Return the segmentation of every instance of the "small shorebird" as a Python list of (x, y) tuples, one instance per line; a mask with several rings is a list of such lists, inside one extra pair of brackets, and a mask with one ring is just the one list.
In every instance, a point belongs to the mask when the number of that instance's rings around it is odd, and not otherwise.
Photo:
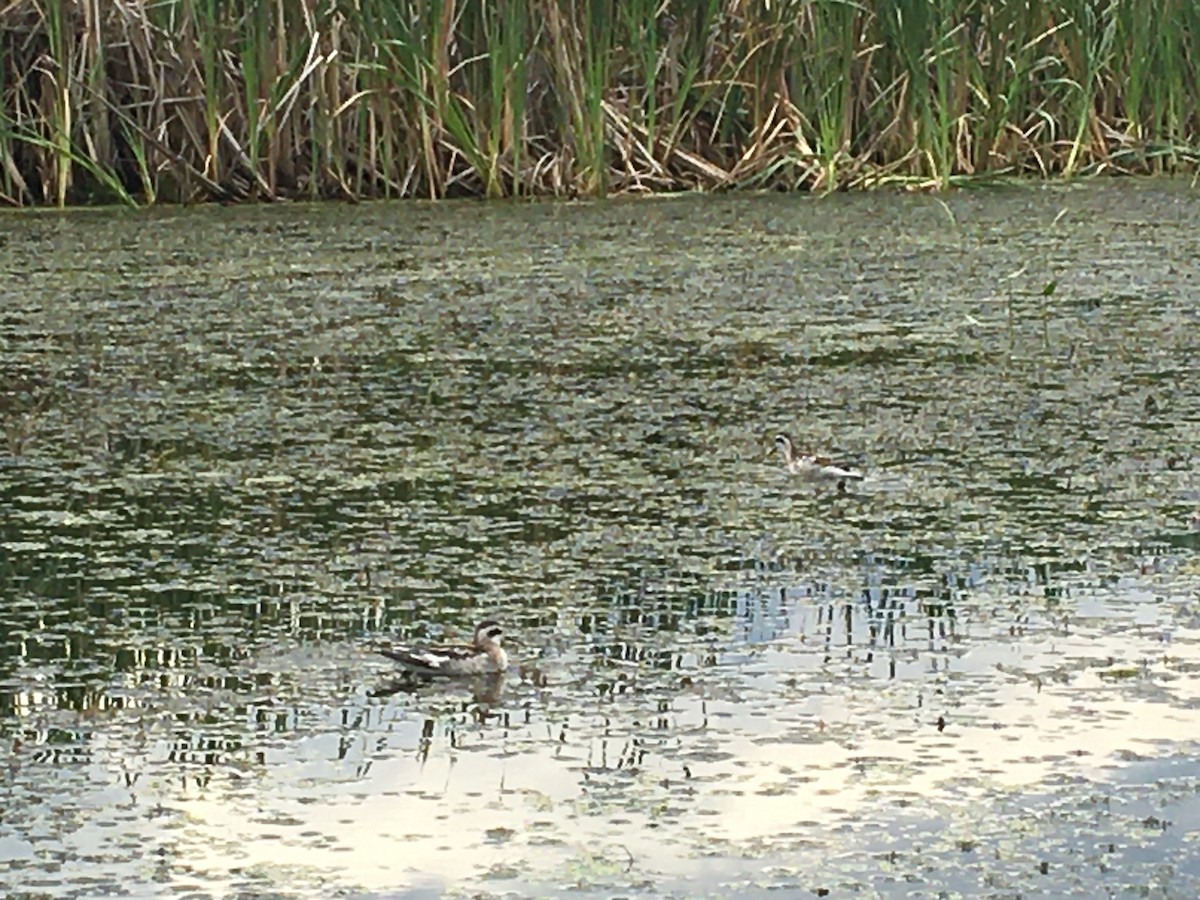
[(802, 478), (807, 481), (820, 482), (836, 482), (838, 491), (845, 492), (847, 481), (860, 481), (864, 479), (864, 473), (840, 464), (828, 457), (804, 453), (796, 448), (791, 438), (786, 433), (779, 433), (775, 439), (775, 443), (789, 472)]
[(500, 642), (503, 631), (501, 626), (493, 620), (485, 620), (476, 626), (472, 643), (464, 645), (447, 645), (423, 647), (399, 645), (378, 651), (403, 666), (409, 672), (426, 677), (441, 676), (471, 676), (501, 673), (507, 669), (508, 657)]

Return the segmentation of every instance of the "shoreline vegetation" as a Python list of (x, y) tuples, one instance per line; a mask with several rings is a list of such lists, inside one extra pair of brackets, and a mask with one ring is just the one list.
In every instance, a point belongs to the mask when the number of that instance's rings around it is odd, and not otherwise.
[(1200, 4), (1181, 0), (456, 0), (0, 0), (0, 203), (13, 206), (308, 199), (602, 196), (616, 193), (756, 189), (825, 191), (886, 186), (936, 190), (993, 176), (1194, 173), (1200, 154)]

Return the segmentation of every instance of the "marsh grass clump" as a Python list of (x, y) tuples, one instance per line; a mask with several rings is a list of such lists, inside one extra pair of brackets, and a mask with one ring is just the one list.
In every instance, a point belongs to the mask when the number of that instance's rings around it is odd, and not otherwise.
[(1200, 7), (1183, 0), (1029, 0), (1020, 4), (962, 0), (355, 0), (15, 0), (0, 7), (0, 201), (11, 204), (318, 198), (579, 195), (637, 191), (754, 188), (832, 190), (894, 184), (933, 189), (999, 172), (1070, 176), (1104, 171), (1151, 173), (1193, 169), (1197, 160), (1195, 85), (1200, 82)]

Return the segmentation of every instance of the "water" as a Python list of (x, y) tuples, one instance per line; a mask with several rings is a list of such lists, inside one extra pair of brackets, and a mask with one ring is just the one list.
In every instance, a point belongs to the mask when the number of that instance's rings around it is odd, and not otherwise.
[[(691, 197), (602, 204), (289, 206), (7, 216), (0, 246), (3, 451), (0, 455), (0, 887), (59, 896), (760, 895), (973, 893), (995, 896), (1192, 896), (1199, 892), (1200, 576), (1195, 447), (1200, 446), (1194, 193), (1172, 182), (1126, 182), (945, 196)], [(462, 637), (485, 616), (507, 623), (514, 667), (501, 685), (435, 685), (399, 691), (375, 646), (386, 640)], [(868, 483), (844, 497), (789, 480), (771, 448), (779, 429), (866, 466)]]

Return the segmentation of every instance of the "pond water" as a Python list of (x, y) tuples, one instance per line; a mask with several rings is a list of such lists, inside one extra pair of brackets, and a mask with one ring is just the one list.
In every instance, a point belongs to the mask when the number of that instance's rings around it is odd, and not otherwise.
[[(781, 895), (1197, 896), (1200, 892), (1200, 391), (1200, 260), (1194, 243), (1200, 196), (1179, 182), (1125, 181), (928, 196), (688, 197), (587, 204), (285, 206), (3, 216), (0, 255), (0, 889), (58, 896), (734, 896)], [(400, 685), (377, 648), (397, 640), (463, 639), (485, 617), (505, 622), (513, 666), (501, 683)], [(862, 464), (868, 479), (845, 496), (796, 481), (772, 452), (778, 430)]]

